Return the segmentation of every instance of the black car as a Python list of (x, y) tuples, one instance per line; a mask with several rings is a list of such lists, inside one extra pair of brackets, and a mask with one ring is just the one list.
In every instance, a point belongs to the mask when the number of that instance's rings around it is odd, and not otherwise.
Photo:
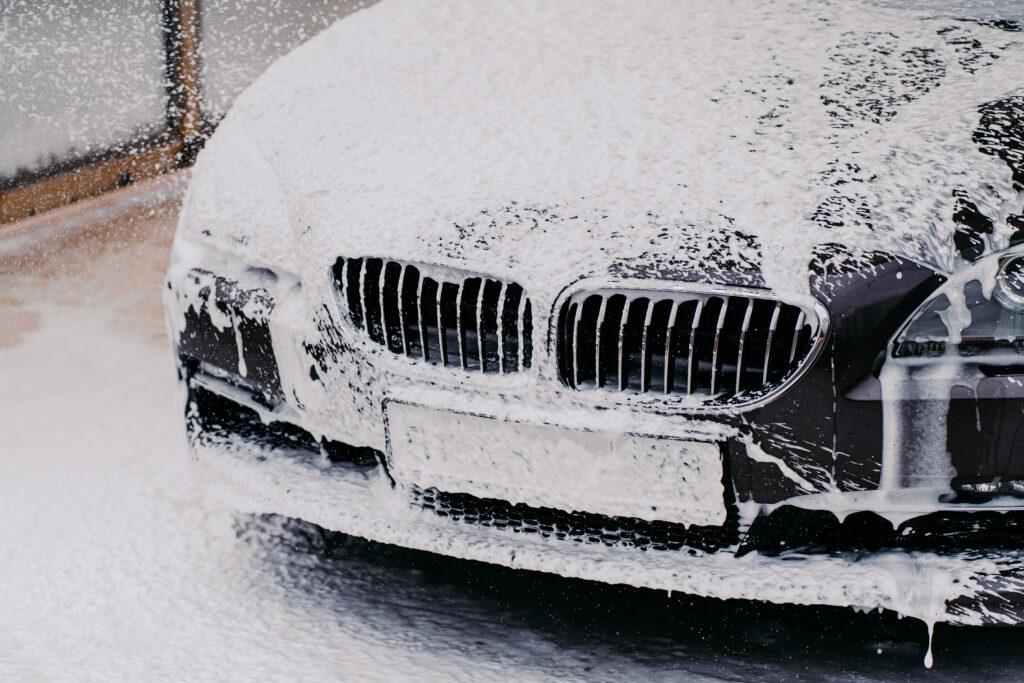
[(688, 4), (671, 2), (413, 3), (386, 1), (354, 14), (273, 65), (239, 100), (200, 154), (179, 228), (166, 298), (180, 371), (185, 422), (193, 457), (207, 479), (242, 510), (282, 514), (369, 539), (524, 569), (720, 597), (891, 609), (935, 623), (1014, 624), (1024, 619), (1024, 85), (1024, 32), (1007, 18), (950, 16), (865, 3)]

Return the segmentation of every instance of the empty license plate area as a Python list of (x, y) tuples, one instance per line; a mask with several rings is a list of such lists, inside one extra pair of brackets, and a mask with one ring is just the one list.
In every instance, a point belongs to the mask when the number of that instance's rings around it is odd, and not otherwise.
[(717, 443), (597, 431), (583, 431), (540, 423), (507, 421), (490, 417), (390, 401), (385, 406), (388, 440), (388, 467), (396, 483), (405, 489), (412, 486), (555, 509), (703, 526), (719, 526), (726, 520), (721, 453)]

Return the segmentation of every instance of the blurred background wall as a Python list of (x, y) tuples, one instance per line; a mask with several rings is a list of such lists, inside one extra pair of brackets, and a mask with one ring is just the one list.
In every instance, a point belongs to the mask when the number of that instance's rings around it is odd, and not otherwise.
[(58, 206), (190, 163), (199, 148), (238, 95), (269, 63), (341, 18), (375, 0), (0, 0), (0, 225)]

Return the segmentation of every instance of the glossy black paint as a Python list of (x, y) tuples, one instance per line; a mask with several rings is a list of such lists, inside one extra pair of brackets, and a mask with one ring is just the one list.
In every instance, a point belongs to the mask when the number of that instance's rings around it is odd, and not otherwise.
[[(810, 265), (812, 294), (829, 310), (831, 322), (823, 350), (809, 370), (783, 396), (731, 422), (751, 434), (755, 442), (767, 455), (784, 461), (819, 491), (832, 484), (840, 491), (877, 489), (881, 467), (882, 439), (882, 414), (880, 401), (855, 401), (844, 395), (853, 387), (876, 376), (888, 341), (915, 308), (946, 279), (929, 268), (903, 258), (881, 253), (852, 255), (837, 247), (823, 247)], [(807, 487), (785, 476), (775, 464), (750, 460), (745, 443), (730, 439), (729, 448), (739, 499), (771, 504), (808, 492)]]
[[(178, 354), (193, 363), (207, 364), (232, 379), (233, 383), (258, 392), (268, 401), (279, 401), (282, 393), (267, 318), (252, 318), (244, 312), (250, 299), (259, 298), (259, 307), (269, 312), (274, 305), (264, 290), (244, 290), (236, 282), (217, 276), (212, 293), (205, 287), (200, 293), (200, 297), (209, 303), (205, 306), (188, 308), (185, 313), (185, 328), (176, 341)], [(220, 328), (214, 324), (207, 306), (216, 306), (221, 314), (231, 320), (231, 326)], [(189, 277), (205, 276), (209, 273), (197, 272)], [(242, 349), (242, 364), (239, 358), (239, 345)], [(236, 339), (236, 330), (242, 341)], [(245, 376), (239, 370), (244, 366)]]
[(1008, 398), (1004, 399), (964, 399), (950, 401), (947, 431), (947, 441), (959, 482), (990, 481), (996, 477), (1024, 480), (1024, 400)]

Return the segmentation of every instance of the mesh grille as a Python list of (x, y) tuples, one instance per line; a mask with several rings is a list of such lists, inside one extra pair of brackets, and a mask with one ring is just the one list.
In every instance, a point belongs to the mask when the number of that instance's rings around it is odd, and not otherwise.
[(422, 489), (411, 487), (411, 499), (414, 505), (432, 511), (437, 515), (473, 524), (583, 543), (630, 547), (645, 550), (680, 550), (685, 548), (709, 552), (719, 549), (737, 541), (737, 527), (734, 507), (730, 505), (727, 523), (721, 527), (686, 526), (675, 523), (628, 518), (528, 506), (521, 503), (514, 504), (501, 500), (476, 497), (468, 494), (443, 492), (433, 488)]
[(520, 285), (461, 273), (447, 269), (419, 266), (376, 258), (339, 258), (334, 267), (335, 285), (339, 302), (354, 326), (363, 331), (371, 340), (395, 353), (439, 365), (486, 373), (515, 373), (530, 367), (532, 354), (532, 314), (530, 302)]
[(671, 395), (701, 395), (719, 400), (762, 392), (781, 382), (804, 361), (814, 342), (818, 316), (799, 307), (763, 297), (619, 290), (575, 293), (561, 306), (557, 344), (561, 380), (571, 388)]

